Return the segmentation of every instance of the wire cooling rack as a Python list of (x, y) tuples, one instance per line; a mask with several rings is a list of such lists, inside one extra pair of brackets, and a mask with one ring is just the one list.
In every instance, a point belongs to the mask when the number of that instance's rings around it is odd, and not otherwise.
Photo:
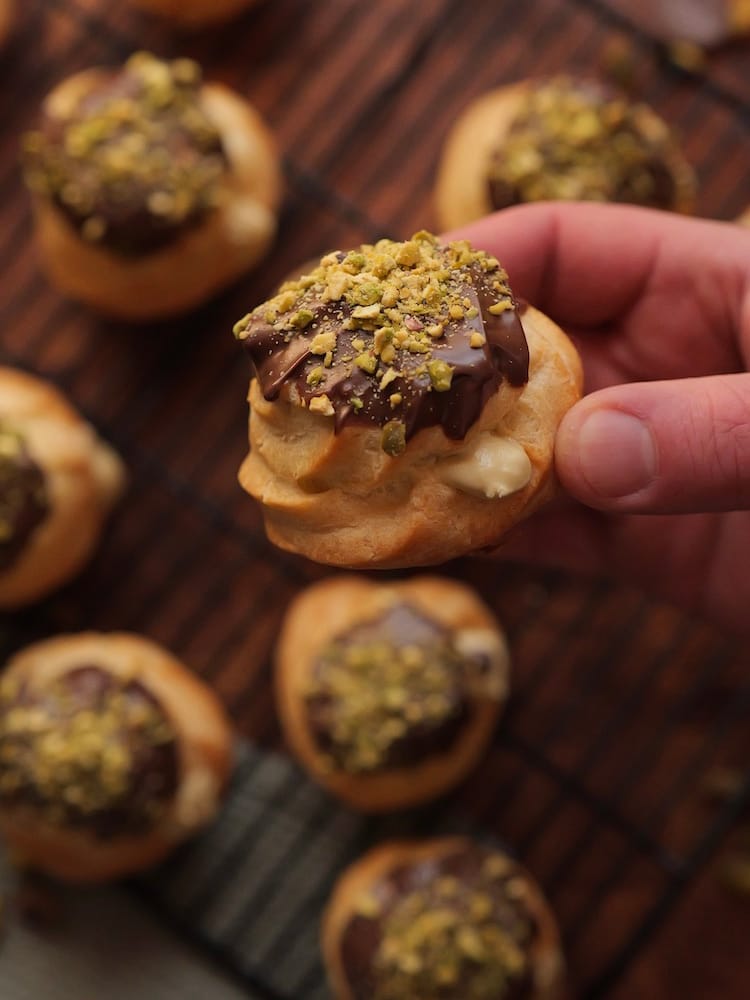
[[(283, 610), (294, 594), (323, 570), (272, 549), (263, 537), (258, 512), (236, 485), (236, 472), (246, 448), (246, 364), (231, 338), (231, 326), (299, 261), (328, 249), (432, 225), (430, 190), (441, 139), (464, 103), (491, 86), (532, 74), (598, 71), (608, 43), (625, 33), (637, 67), (638, 92), (677, 127), (700, 177), (700, 213), (730, 220), (750, 201), (750, 180), (740, 151), (750, 138), (750, 81), (738, 61), (722, 62), (708, 78), (694, 78), (666, 65), (654, 43), (595, 0), (358, 1), (268, 0), (231, 25), (194, 36), (178, 36), (157, 21), (105, 0), (25, 0), (16, 36), (0, 65), (0, 361), (39, 373), (55, 381), (122, 452), (132, 473), (129, 489), (93, 562), (79, 580), (41, 606), (0, 621), (1, 655), (41, 635), (86, 628), (138, 630), (171, 647), (216, 687), (248, 740), (226, 811), (214, 830), (136, 888), (143, 899), (230, 971), (252, 997), (314, 1000), (325, 995), (315, 939), (320, 911), (338, 869), (367, 845), (393, 829), (425, 832), (462, 824), (500, 837), (516, 850), (548, 891), (563, 928), (574, 992), (585, 999), (610, 994), (714, 851), (750, 796), (747, 785), (720, 810), (707, 811), (698, 791), (712, 768), (745, 759), (750, 698), (746, 653), (726, 638), (630, 590), (474, 560), (444, 569), (474, 584), (506, 624), (515, 657), (514, 695), (504, 725), (486, 761), (455, 797), (414, 816), (370, 824), (338, 808), (275, 751), (279, 741), (269, 682), (271, 651)], [(116, 62), (138, 47), (199, 58), (208, 76), (224, 80), (252, 100), (277, 131), (289, 187), (275, 249), (253, 277), (186, 320), (136, 329), (101, 321), (51, 291), (36, 268), (29, 210), (16, 167), (18, 142), (45, 93), (63, 76), (92, 64)]]

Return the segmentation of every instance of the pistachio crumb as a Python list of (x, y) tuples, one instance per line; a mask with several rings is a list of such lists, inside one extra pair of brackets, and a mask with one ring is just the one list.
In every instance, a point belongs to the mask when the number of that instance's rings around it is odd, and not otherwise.
[(311, 310), (303, 308), (298, 310), (291, 318), (290, 322), (292, 326), (299, 329), (303, 329), (311, 324), (314, 318), (314, 314)]
[(378, 363), (377, 357), (371, 352), (362, 352), (355, 359), (355, 364), (361, 369), (369, 374), (373, 374), (376, 370)]
[(309, 404), (309, 411), (326, 416), (332, 416), (335, 411), (330, 399), (327, 394), (322, 394), (322, 395), (311, 398)]
[(427, 369), (432, 387), (437, 391), (447, 391), (450, 389), (453, 375), (453, 370), (451, 366), (445, 362), (438, 360), (433, 360), (427, 363)]
[(385, 388), (398, 378), (396, 371), (392, 368), (388, 368), (382, 376), (379, 383), (379, 387), (382, 392)]
[(491, 305), (488, 311), (493, 315), (501, 315), (507, 311), (512, 310), (513, 306), (512, 302), (508, 299), (501, 299), (501, 300)]
[(317, 333), (313, 338), (310, 344), (310, 350), (312, 354), (319, 355), (326, 355), (329, 351), (333, 351), (336, 345), (336, 334), (332, 331)]
[(381, 445), (384, 452), (392, 457), (396, 457), (400, 455), (404, 452), (406, 444), (405, 431), (405, 424), (401, 421), (395, 420), (391, 420), (384, 425), (381, 438)]

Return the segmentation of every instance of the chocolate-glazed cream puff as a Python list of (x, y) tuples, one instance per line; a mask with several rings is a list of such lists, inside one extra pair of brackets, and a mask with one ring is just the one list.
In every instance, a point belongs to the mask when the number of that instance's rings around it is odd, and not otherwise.
[(229, 19), (255, 4), (258, 0), (131, 0), (136, 6), (169, 19), (186, 28), (196, 28)]
[(555, 920), (541, 892), (528, 873), (506, 855), (463, 838), (447, 838), (433, 841), (388, 843), (376, 848), (350, 867), (339, 879), (323, 920), (323, 952), (335, 1000), (555, 1000), (561, 996), (564, 965)]
[(424, 231), (405, 242), (386, 240), (351, 251), (327, 254), (316, 268), (291, 283), (235, 325), (235, 334), (250, 354), (255, 374), (250, 387), (250, 453), (240, 472), (241, 485), (262, 504), (268, 534), (274, 543), (323, 563), (359, 568), (434, 564), (499, 542), (503, 534), (553, 493), (552, 448), (558, 422), (582, 391), (580, 361), (573, 345), (558, 327), (539, 312), (515, 301), (499, 261), (461, 241), (444, 246)]
[(695, 176), (666, 124), (651, 109), (593, 81), (563, 77), (506, 86), (487, 93), (471, 104), (454, 124), (444, 144), (437, 176), (435, 199), (438, 222), (442, 229), (458, 228), (493, 211), (528, 202), (548, 200), (573, 200), (628, 203), (689, 213), (694, 207)]
[(449, 791), (476, 765), (493, 734), (508, 691), (509, 656), (502, 630), (482, 601), (465, 584), (435, 577), (417, 577), (405, 582), (382, 585), (354, 576), (341, 576), (311, 586), (298, 597), (288, 611), (279, 640), (275, 679), (279, 714), (288, 745), (313, 778), (354, 808), (371, 813), (412, 807)]
[(46, 100), (38, 129), (24, 136), (24, 176), (32, 195), (41, 255), (52, 280), (64, 292), (107, 313), (131, 320), (155, 319), (182, 312), (204, 301), (251, 267), (265, 253), (274, 235), (281, 184), (275, 144), (260, 117), (244, 100), (223, 86), (203, 82), (199, 65), (185, 58), (165, 63), (144, 52), (132, 56), (120, 70), (88, 70), (61, 83)]
[(152, 642), (134, 635), (89, 633), (48, 640), (27, 648), (10, 661), (0, 683), (0, 830), (17, 862), (64, 880), (90, 882), (118, 877), (150, 866), (215, 816), (231, 762), (231, 732), (225, 715), (213, 694), (174, 658)]
[(43, 597), (77, 574), (91, 555), (97, 543), (110, 510), (122, 491), (126, 472), (118, 456), (96, 434), (54, 387), (39, 379), (16, 370), (0, 367), (0, 609), (25, 605)]

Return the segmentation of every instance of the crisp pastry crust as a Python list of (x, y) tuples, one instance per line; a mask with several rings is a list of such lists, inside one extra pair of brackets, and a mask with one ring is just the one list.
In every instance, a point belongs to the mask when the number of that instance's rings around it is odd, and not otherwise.
[[(640, 135), (648, 155), (658, 167), (662, 183), (671, 179), (672, 194), (661, 207), (689, 214), (694, 208), (696, 183), (694, 173), (665, 124), (648, 106), (628, 104), (626, 97), (618, 97), (591, 84), (562, 78), (558, 80), (526, 81), (498, 88), (479, 97), (466, 108), (449, 131), (440, 158), (435, 187), (435, 209), (439, 227), (444, 230), (459, 228), (500, 208), (526, 200), (568, 199), (621, 200), (654, 205), (654, 193), (646, 187), (641, 198), (632, 190), (618, 195), (613, 187), (609, 194), (601, 176), (597, 176), (595, 186), (588, 188), (587, 172), (578, 174), (573, 185), (565, 174), (578, 149), (586, 150), (586, 142), (596, 142), (612, 156), (618, 147), (604, 135), (600, 141), (593, 123), (602, 108), (615, 108), (617, 115), (626, 116), (630, 136)], [(514, 177), (523, 169), (525, 197), (506, 181), (503, 204), (494, 204), (490, 182), (494, 162), (508, 144), (512, 131), (534, 95), (553, 94), (556, 88), (573, 88), (574, 94), (582, 87), (592, 90), (591, 111), (584, 111), (588, 120), (579, 123), (580, 132), (565, 149), (565, 156), (556, 158), (567, 165), (558, 176), (551, 162), (546, 175), (544, 146), (561, 149), (561, 135), (544, 135), (540, 125), (537, 148), (529, 146), (521, 164), (521, 151), (517, 150)], [(568, 110), (569, 129), (573, 130), (573, 121)], [(581, 106), (585, 109), (588, 99), (583, 98)], [(527, 182), (536, 176), (539, 182)]]
[(171, 19), (184, 27), (193, 28), (228, 19), (253, 5), (258, 0), (133, 0), (134, 4), (143, 9)]
[[(363, 911), (362, 902), (367, 900), (379, 884), (395, 872), (411, 866), (426, 865), (439, 866), (441, 860), (451, 855), (476, 850), (476, 845), (467, 838), (450, 837), (424, 841), (393, 841), (376, 847), (346, 869), (337, 882), (324, 915), (322, 929), (322, 951), (329, 980), (335, 1000), (359, 1000), (350, 983), (342, 951), (342, 943), (351, 921)], [(522, 867), (499, 852), (492, 853), (510, 867), (517, 899), (521, 900), (537, 927), (529, 955), (532, 977), (528, 1000), (557, 1000), (562, 995), (564, 964), (556, 920), (535, 881)], [(413, 994), (404, 993), (405, 1000)], [(464, 992), (454, 995), (464, 998)]]
[[(336, 432), (332, 418), (285, 398), (265, 399), (256, 378), (250, 385), (250, 452), (239, 473), (242, 486), (261, 503), (268, 537), (277, 545), (321, 563), (353, 568), (400, 567), (438, 564), (455, 557), (499, 544), (506, 531), (554, 495), (553, 448), (555, 432), (564, 413), (581, 396), (582, 370), (576, 349), (561, 329), (540, 312), (528, 306), (521, 316), (530, 358), (527, 384), (519, 387), (503, 380), (463, 439), (450, 439), (438, 425), (420, 429), (395, 458), (382, 450), (383, 429), (353, 422)], [(529, 467), (525, 485), (505, 495), (490, 497), (482, 487), (484, 471), (496, 460), (486, 456), (483, 447), (509, 441), (526, 455)], [(475, 488), (453, 474), (460, 465)], [(507, 456), (496, 459), (502, 466)]]
[(122, 462), (112, 449), (98, 438), (95, 432), (51, 385), (39, 379), (16, 370), (0, 367), (0, 427), (20, 436), (29, 455), (45, 479), (45, 513), (14, 560), (0, 571), (0, 608), (15, 607), (33, 602), (60, 586), (79, 572), (92, 553), (111, 508), (123, 489), (125, 474)]
[[(288, 746), (313, 778), (352, 807), (365, 812), (382, 812), (410, 807), (432, 799), (452, 789), (475, 766), (490, 741), (507, 696), (509, 656), (503, 633), (491, 612), (471, 589), (456, 581), (430, 576), (417, 577), (404, 582), (380, 584), (356, 576), (346, 575), (325, 580), (303, 591), (288, 610), (277, 647), (275, 682), (278, 710)], [(373, 769), (349, 768), (335, 761), (321, 744), (314, 730), (311, 701), (323, 651), (364, 624), (380, 621), (384, 614), (407, 607), (448, 633), (452, 644), (481, 659), (481, 666), (462, 680), (468, 709), (452, 739), (444, 743), (438, 727), (436, 745), (395, 765), (385, 756)], [(358, 742), (365, 747), (381, 733), (360, 732)], [(401, 636), (402, 642), (419, 646), (407, 624)], [(385, 713), (377, 725), (392, 725), (397, 713)], [(359, 688), (363, 698), (370, 702), (376, 691)], [(417, 692), (415, 709), (430, 693)], [(406, 726), (404, 733), (408, 741), (411, 732)], [(466, 661), (453, 670), (467, 668)], [(400, 695), (410, 693), (401, 686)], [(424, 667), (432, 666), (428, 656)], [(354, 725), (361, 726), (361, 715)]]
[(745, 226), (750, 227), (750, 206), (738, 217), (737, 222), (741, 225)]
[[(61, 291), (109, 315), (133, 321), (148, 321), (183, 313), (211, 297), (255, 265), (267, 251), (275, 235), (282, 185), (276, 142), (258, 113), (242, 98), (221, 84), (203, 83), (199, 93), (199, 108), (218, 133), (226, 165), (214, 197), (215, 204), (195, 223), (176, 233), (173, 239), (147, 252), (122, 254), (95, 240), (86, 239), (73, 225), (53, 199), (35, 185), (28, 169), (39, 249), (50, 279)], [(48, 97), (43, 109), (46, 119), (62, 121), (74, 113), (83, 101), (111, 79), (111, 72), (92, 68), (63, 81)]]
[[(32, 805), (4, 805), (0, 814), (0, 830), (17, 862), (64, 880), (75, 882), (99, 882), (135, 872), (159, 862), (180, 842), (211, 820), (217, 811), (232, 764), (232, 735), (226, 715), (214, 694), (172, 655), (151, 641), (136, 635), (84, 633), (45, 640), (27, 648), (12, 658), (3, 675), (3, 685), (24, 684), (30, 692), (41, 692), (74, 669), (91, 664), (120, 680), (139, 684), (157, 700), (174, 732), (179, 763), (179, 781), (174, 795), (153, 829), (101, 839), (83, 827), (52, 823)], [(0, 713), (0, 738), (3, 720)]]

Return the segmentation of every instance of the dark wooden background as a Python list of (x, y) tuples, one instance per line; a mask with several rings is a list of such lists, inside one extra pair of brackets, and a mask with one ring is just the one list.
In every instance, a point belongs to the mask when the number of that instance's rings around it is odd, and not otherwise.
[[(272, 748), (280, 743), (269, 687), (270, 654), (281, 616), (292, 594), (324, 571), (271, 549), (262, 534), (258, 512), (235, 482), (246, 445), (247, 364), (230, 336), (233, 322), (266, 295), (294, 265), (323, 250), (432, 225), (431, 188), (440, 144), (452, 120), (471, 97), (502, 82), (563, 69), (597, 74), (612, 38), (626, 39), (635, 62), (637, 91), (675, 125), (700, 178), (699, 213), (730, 220), (750, 202), (750, 48), (737, 46), (711, 57), (706, 78), (691, 78), (668, 67), (657, 47), (594, 0), (372, 0), (269, 0), (226, 27), (187, 37), (109, 0), (22, 0), (18, 30), (0, 65), (0, 360), (53, 378), (122, 452), (132, 473), (130, 488), (93, 563), (80, 579), (43, 605), (0, 623), (0, 653), (38, 636), (85, 628), (138, 630), (169, 646), (217, 687), (245, 737)], [(732, 816), (706, 802), (701, 790), (713, 767), (746, 762), (749, 697), (746, 650), (702, 624), (620, 587), (467, 560), (445, 569), (475, 583), (509, 629), (515, 664), (515, 692), (505, 726), (487, 760), (454, 800), (516, 847), (550, 893), (567, 936), (573, 990), (580, 995), (655, 998), (745, 997), (750, 993), (749, 906), (725, 895), (710, 872), (694, 883), (693, 872), (711, 858)], [(61, 298), (44, 283), (35, 259), (29, 210), (17, 167), (18, 140), (46, 91), (67, 74), (95, 63), (118, 61), (139, 46), (167, 55), (189, 54), (257, 105), (278, 135), (288, 182), (278, 241), (266, 262), (242, 284), (184, 321), (137, 329), (105, 322)], [(675, 915), (671, 909), (688, 883), (694, 889)]]

